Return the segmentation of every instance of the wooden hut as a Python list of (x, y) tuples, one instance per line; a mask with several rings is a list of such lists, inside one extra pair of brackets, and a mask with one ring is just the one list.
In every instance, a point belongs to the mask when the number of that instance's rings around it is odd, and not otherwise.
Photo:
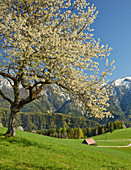
[(97, 146), (97, 144), (93, 138), (89, 138), (91, 139), (86, 139), (81, 143), (89, 145)]

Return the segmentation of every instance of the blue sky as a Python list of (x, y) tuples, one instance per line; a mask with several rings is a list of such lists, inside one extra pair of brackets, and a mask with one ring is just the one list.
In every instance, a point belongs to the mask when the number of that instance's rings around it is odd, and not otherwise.
[(112, 73), (112, 76), (109, 76), (109, 81), (115, 80), (115, 79), (123, 77), (131, 77), (131, 0), (88, 0), (92, 5), (92, 2), (99, 12), (97, 17), (91, 27), (94, 28), (94, 35), (95, 39), (101, 38), (102, 44), (107, 44), (114, 49), (111, 52), (110, 58), (115, 60), (115, 64), (114, 64), (116, 67)]

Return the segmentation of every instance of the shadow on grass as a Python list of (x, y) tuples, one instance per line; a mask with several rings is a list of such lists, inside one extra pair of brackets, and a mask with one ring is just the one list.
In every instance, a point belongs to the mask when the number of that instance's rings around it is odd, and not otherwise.
[[(46, 170), (48, 169), (46, 168), (51, 169), (55, 168), (51, 166), (43, 167), (38, 165), (26, 163), (27, 162), (20, 162), (22, 163), (18, 164), (17, 163), (13, 165), (14, 164), (10, 165), (12, 164), (1, 164), (0, 162), (0, 169), (11, 170), (26, 169), (37, 169), (42, 170)], [(21, 169), (20, 167), (21, 165)]]
[(0, 133), (1, 138), (3, 136), (5, 135)]
[(41, 148), (48, 150), (52, 149), (51, 146), (52, 145), (47, 145), (49, 146), (42, 144), (40, 144), (36, 142), (34, 142), (24, 138), (15, 136), (16, 137), (9, 137), (5, 136), (2, 134), (0, 134), (0, 141), (2, 141), (7, 142), (11, 144), (15, 144), (19, 146), (26, 147), (33, 147), (31, 146)]

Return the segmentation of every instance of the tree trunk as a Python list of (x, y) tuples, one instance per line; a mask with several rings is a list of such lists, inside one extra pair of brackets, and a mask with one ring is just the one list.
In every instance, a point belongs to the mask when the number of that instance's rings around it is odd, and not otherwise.
[(8, 129), (5, 135), (10, 136), (15, 136), (16, 135), (15, 130), (15, 125), (16, 115), (18, 111), (19, 110), (15, 107), (17, 106), (11, 106), (11, 110), (9, 118), (8, 127)]

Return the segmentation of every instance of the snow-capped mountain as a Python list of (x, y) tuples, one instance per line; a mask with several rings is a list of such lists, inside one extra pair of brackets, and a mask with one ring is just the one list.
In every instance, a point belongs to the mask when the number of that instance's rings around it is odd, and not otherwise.
[(110, 98), (110, 110), (116, 113), (116, 114), (120, 114), (120, 113), (130, 121), (131, 121), (131, 77), (123, 77), (111, 82), (109, 87), (110, 91), (110, 92), (112, 95)]
[(131, 77), (123, 77), (125, 78), (120, 78), (112, 82), (111, 81), (111, 85), (118, 86), (126, 86), (124, 87), (129, 88), (131, 85)]
[(129, 95), (131, 92), (131, 77), (123, 77), (125, 78), (120, 78), (110, 83), (110, 89), (111, 91), (109, 92), (118, 98), (118, 100), (125, 96), (127, 93)]

